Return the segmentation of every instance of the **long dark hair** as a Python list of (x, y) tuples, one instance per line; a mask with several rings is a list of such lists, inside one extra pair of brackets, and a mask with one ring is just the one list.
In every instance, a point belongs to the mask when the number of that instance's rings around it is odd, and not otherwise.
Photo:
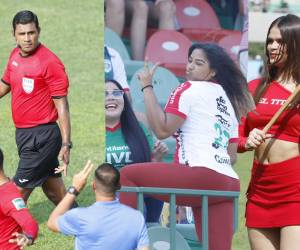
[[(123, 97), (124, 101), (124, 109), (122, 112), (120, 119), (121, 125), (121, 129), (124, 139), (126, 143), (130, 149), (133, 163), (148, 162), (152, 161), (151, 160), (151, 150), (145, 134), (138, 121), (135, 115), (128, 97), (124, 93)], [(124, 91), (120, 83), (115, 80), (106, 80), (106, 83), (111, 82), (115, 84), (117, 88)]]
[(253, 109), (253, 100), (248, 90), (247, 83), (245, 78), (242, 73), (234, 62), (224, 50), (224, 49), (217, 45), (212, 43), (195, 43), (189, 48), (188, 57), (189, 57), (195, 49), (199, 49), (203, 50), (209, 62), (210, 68), (215, 71), (215, 75), (212, 80), (214, 80), (222, 86), (232, 105), (237, 118), (240, 122), (241, 117), (246, 115), (249, 111)]
[(277, 26), (279, 30), (282, 37), (282, 44), (280, 49), (283, 49), (284, 46), (286, 50), (287, 58), (283, 70), (283, 74), (282, 76), (283, 80), (293, 79), (298, 85), (300, 81), (300, 43), (300, 19), (297, 15), (287, 14), (289, 15), (282, 16), (274, 20), (271, 24), (268, 30), (265, 46), (265, 52), (264, 75), (259, 85), (256, 89), (254, 96), (255, 103), (257, 103), (268, 87), (272, 81), (274, 81), (278, 75), (278, 66), (270, 64), (269, 56), (267, 51), (268, 41), (269, 36), (271, 29), (275, 26)]

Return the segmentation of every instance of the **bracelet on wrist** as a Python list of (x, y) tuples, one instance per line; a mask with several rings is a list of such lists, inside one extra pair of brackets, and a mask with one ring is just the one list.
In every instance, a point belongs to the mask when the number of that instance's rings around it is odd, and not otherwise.
[(151, 84), (149, 84), (147, 85), (142, 88), (141, 89), (142, 93), (144, 90), (145, 89), (151, 87), (153, 90), (153, 85)]
[(71, 140), (70, 142), (66, 143), (62, 143), (62, 147), (67, 147), (69, 149), (73, 148), (73, 144)]

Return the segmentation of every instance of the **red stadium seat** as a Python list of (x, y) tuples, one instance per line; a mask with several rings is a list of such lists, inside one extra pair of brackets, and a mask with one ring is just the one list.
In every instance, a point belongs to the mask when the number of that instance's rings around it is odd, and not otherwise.
[(182, 31), (187, 37), (193, 41), (206, 42), (216, 42), (216, 43), (224, 37), (230, 35), (238, 34), (241, 32), (239, 31), (234, 30), (218, 29), (183, 29)]
[(240, 44), (242, 36), (242, 33), (240, 32), (236, 32), (236, 33), (223, 37), (218, 43), (219, 46), (223, 47), (233, 60), (236, 62), (238, 61), (238, 56)]
[(181, 0), (176, 2), (176, 16), (178, 20), (179, 24), (182, 29), (221, 29), (221, 27), (217, 16), (211, 6), (204, 0)]
[(154, 63), (156, 62), (160, 62), (162, 66), (170, 70), (177, 76), (185, 78), (185, 70), (187, 59), (188, 50), (192, 43), (185, 35), (176, 31), (166, 30), (159, 30), (152, 35), (148, 41), (145, 51), (145, 56), (149, 61)]
[(181, 28), (181, 32), (183, 33), (193, 41), (210, 42), (217, 42), (224, 37), (231, 34), (235, 34), (236, 31), (222, 29), (218, 18), (212, 7), (204, 0), (180, 0), (176, 2), (176, 16), (178, 20), (179, 24)]

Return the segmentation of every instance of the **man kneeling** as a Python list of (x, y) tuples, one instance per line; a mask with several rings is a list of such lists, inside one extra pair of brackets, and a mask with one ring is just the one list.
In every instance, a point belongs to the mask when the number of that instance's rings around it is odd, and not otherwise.
[(79, 192), (83, 189), (92, 170), (93, 166), (89, 160), (84, 169), (73, 177), (72, 185), (63, 199), (53, 211), (50, 216), (48, 222), (49, 229), (55, 232), (60, 232), (66, 235), (72, 235), (76, 237), (75, 242), (75, 249), (87, 249), (91, 250), (95, 249), (110, 250), (114, 249), (125, 250), (131, 250), (135, 249), (142, 250), (148, 250), (148, 246), (149, 242), (145, 223), (143, 215), (138, 211), (119, 203), (119, 201), (116, 197), (116, 192), (120, 187), (120, 175), (118, 170), (114, 168), (111, 164), (105, 163), (99, 166), (95, 171), (95, 175), (92, 186), (95, 193), (96, 202), (91, 206), (84, 208), (76, 208), (69, 210)]

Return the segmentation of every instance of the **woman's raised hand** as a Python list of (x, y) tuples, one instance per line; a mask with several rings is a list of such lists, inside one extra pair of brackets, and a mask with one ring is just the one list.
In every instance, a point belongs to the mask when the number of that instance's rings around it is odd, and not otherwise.
[(149, 69), (149, 64), (147, 59), (145, 59), (144, 67), (143, 70), (139, 72), (137, 76), (141, 83), (141, 87), (142, 89), (147, 86), (151, 86), (152, 84), (152, 79), (155, 71), (159, 65), (161, 63), (156, 63), (150, 68)]

